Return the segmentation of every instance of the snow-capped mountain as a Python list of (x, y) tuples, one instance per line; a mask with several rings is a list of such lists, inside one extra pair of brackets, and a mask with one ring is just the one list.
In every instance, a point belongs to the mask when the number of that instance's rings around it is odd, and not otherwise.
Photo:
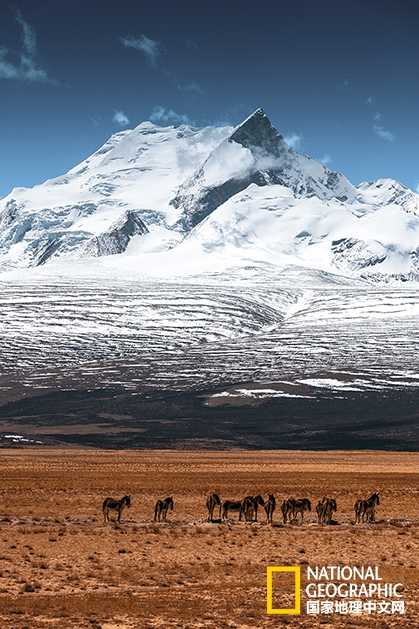
[(146, 121), (131, 131), (118, 132), (99, 150), (65, 175), (30, 189), (18, 188), (0, 202), (0, 269), (5, 270), (102, 257), (107, 266), (147, 273), (192, 273), (197, 271), (251, 265), (283, 268), (292, 265), (322, 270), (331, 273), (386, 281), (390, 278), (417, 279), (419, 272), (419, 196), (390, 178), (353, 186), (346, 177), (309, 158), (295, 152), (272, 125), (262, 110), (258, 110), (236, 128), (220, 127), (192, 128), (188, 126), (160, 128)]

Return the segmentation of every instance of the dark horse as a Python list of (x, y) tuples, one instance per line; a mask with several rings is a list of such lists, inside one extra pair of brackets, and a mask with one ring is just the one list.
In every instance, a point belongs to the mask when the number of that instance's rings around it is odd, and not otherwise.
[(336, 500), (332, 498), (323, 497), (318, 503), (316, 507), (316, 511), (318, 516), (318, 524), (330, 524), (332, 520), (333, 513), (337, 511), (337, 507)]
[(221, 518), (221, 502), (219, 497), (218, 494), (214, 493), (207, 497), (206, 506), (208, 510), (208, 521), (213, 521), (213, 513), (216, 506), (218, 505), (220, 510), (220, 520)]
[(368, 499), (364, 500), (358, 499), (354, 506), (355, 513), (356, 523), (360, 523), (362, 517), (362, 522), (375, 522), (375, 506), (380, 504), (379, 496), (378, 493), (373, 493)]
[(264, 507), (266, 512), (267, 518), (267, 523), (273, 523), (273, 513), (276, 507), (276, 502), (275, 498), (273, 494), (268, 494), (268, 500), (264, 503)]
[(161, 521), (161, 519), (166, 522), (166, 517), (168, 509), (173, 510), (173, 499), (170, 497), (165, 498), (167, 499), (157, 501), (155, 506), (154, 517), (154, 521)]
[(129, 508), (131, 503), (130, 496), (125, 494), (119, 501), (109, 497), (104, 500), (102, 507), (104, 518), (104, 522), (109, 521), (109, 510), (117, 510), (117, 522), (121, 522), (120, 521), (121, 514), (125, 506)]
[(311, 511), (311, 504), (308, 498), (301, 498), (303, 499), (299, 499), (295, 500), (292, 509), (292, 520), (296, 520), (298, 516), (298, 513), (301, 513), (301, 519), (303, 520), (304, 516), (304, 514), (303, 516), (305, 510)]
[[(246, 496), (241, 502), (241, 510), (239, 516), (240, 521), (243, 513), (246, 521), (257, 521), (258, 507), (260, 506), (264, 506), (264, 501), (261, 495), (259, 494), (254, 497), (250, 496)], [(254, 515), (254, 520), (252, 519)]]
[(291, 522), (293, 515), (293, 511), (294, 505), (296, 501), (294, 498), (289, 498), (288, 500), (284, 500), (282, 504), (281, 505), (281, 510), (283, 518), (283, 523), (286, 525), (287, 521)]
[(225, 500), (222, 504), (222, 519), (227, 519), (228, 517), (228, 511), (230, 510), (235, 511), (239, 511), (239, 517), (241, 520), (242, 510), (242, 501)]

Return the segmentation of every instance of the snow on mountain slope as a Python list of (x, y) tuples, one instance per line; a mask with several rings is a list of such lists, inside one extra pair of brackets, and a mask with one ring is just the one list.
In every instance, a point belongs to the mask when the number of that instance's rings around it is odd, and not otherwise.
[(138, 271), (151, 275), (189, 274), (201, 270), (218, 270), (249, 265), (282, 268), (293, 265), (377, 281), (417, 280), (419, 272), (419, 195), (387, 178), (354, 187), (344, 176), (309, 158), (296, 153), (271, 124), (262, 110), (258, 110), (235, 129), (228, 127), (195, 129), (187, 126), (161, 128), (146, 121), (131, 131), (117, 133), (99, 150), (65, 175), (30, 189), (16, 189), (0, 203), (0, 270), (31, 267), (60, 262), (70, 260), (69, 273), (73, 272), (75, 259), (100, 256), (103, 269), (115, 268), (120, 272)]
[(336, 199), (325, 201), (315, 196), (299, 198), (288, 187), (276, 185), (262, 187), (252, 184), (246, 190), (234, 196), (216, 209), (192, 231), (188, 237), (177, 248), (197, 257), (209, 252), (227, 257), (238, 264), (240, 259), (255, 260), (272, 265), (294, 264), (299, 266), (322, 269), (331, 273), (339, 271), (347, 275), (361, 274), (372, 277), (376, 273), (405, 276), (419, 268), (417, 256), (413, 257), (419, 243), (419, 214), (407, 213), (403, 207), (393, 202), (372, 212), (361, 213), (364, 208), (361, 198), (351, 204), (343, 203)]
[[(92, 238), (105, 232), (129, 210), (147, 224), (148, 233), (158, 227), (162, 238), (171, 244), (181, 238), (178, 225), (179, 213), (169, 202), (178, 187), (231, 131), (229, 127), (195, 129), (187, 126), (160, 128), (146, 121), (131, 131), (118, 132), (94, 154), (65, 175), (48, 181), (31, 189), (17, 188), (0, 201), (0, 267), (4, 269), (33, 266), (45, 263), (48, 259), (72, 255)], [(40, 248), (44, 253), (40, 260), (37, 253)]]

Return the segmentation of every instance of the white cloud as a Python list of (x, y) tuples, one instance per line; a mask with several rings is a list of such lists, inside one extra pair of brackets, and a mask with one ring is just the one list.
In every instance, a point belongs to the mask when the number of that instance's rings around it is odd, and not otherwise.
[(137, 39), (129, 35), (123, 38), (119, 38), (123, 45), (128, 48), (132, 48), (141, 52), (145, 55), (146, 59), (150, 66), (156, 67), (160, 58), (165, 51), (164, 45), (160, 42), (153, 40), (142, 34), (140, 38)]
[(376, 99), (376, 97), (374, 96), (369, 96), (365, 102), (365, 104), (369, 105), (373, 105), (372, 104)]
[(328, 165), (331, 161), (331, 155), (329, 154), (325, 154), (324, 157), (319, 160), (317, 161), (319, 161), (325, 165)]
[(160, 123), (178, 125), (184, 124), (189, 125), (193, 125), (193, 121), (190, 120), (188, 114), (178, 114), (171, 109), (167, 109), (161, 106), (156, 106), (153, 110), (150, 115), (150, 121), (154, 123)]
[(191, 94), (203, 94), (204, 92), (203, 88), (197, 83), (193, 81), (186, 84), (184, 84), (180, 83), (178, 79), (175, 78), (176, 85), (179, 90), (187, 92)]
[(120, 111), (114, 110), (114, 112), (113, 121), (117, 123), (121, 126), (127, 126), (130, 122), (130, 121), (126, 114), (122, 111)]
[(374, 120), (378, 121), (382, 119), (384, 117), (377, 111), (374, 116)]
[(22, 45), (19, 52), (14, 51), (4, 47), (0, 48), (0, 78), (23, 80), (31, 82), (49, 82), (56, 83), (56, 81), (50, 78), (46, 70), (39, 65), (36, 59), (36, 36), (35, 29), (25, 21), (21, 12), (18, 8), (12, 7), (16, 20), (22, 29), (21, 38)]
[(20, 24), (22, 28), (22, 32), (21, 37), (23, 49), (28, 55), (34, 55), (36, 51), (36, 34), (34, 28), (25, 21), (21, 12), (17, 7), (13, 7), (14, 12), (16, 21)]
[(348, 78), (342, 81), (338, 82), (335, 83), (336, 89), (340, 90), (345, 89), (349, 89), (349, 80), (351, 77), (351, 75), (349, 75)]
[(380, 126), (374, 125), (373, 128), (374, 133), (380, 137), (388, 141), (393, 141), (395, 136), (394, 135), (394, 134)]
[(416, 192), (419, 193), (419, 182), (416, 188)]
[(295, 150), (301, 149), (303, 140), (303, 136), (295, 133), (292, 133), (291, 135), (284, 137), (285, 142)]

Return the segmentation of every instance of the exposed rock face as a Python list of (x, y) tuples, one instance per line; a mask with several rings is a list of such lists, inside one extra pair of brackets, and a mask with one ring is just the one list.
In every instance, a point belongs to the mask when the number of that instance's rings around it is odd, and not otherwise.
[(234, 141), (249, 149), (256, 147), (260, 147), (267, 155), (272, 155), (279, 157), (284, 153), (284, 149), (289, 149), (282, 137), (278, 132), (271, 124), (268, 118), (262, 109), (258, 109), (233, 132), (230, 137), (230, 141)]
[(83, 257), (98, 257), (110, 255), (116, 255), (124, 252), (133, 236), (146, 234), (149, 231), (143, 221), (131, 211), (126, 211), (122, 217), (107, 230), (98, 236), (93, 237), (83, 248)]
[(385, 261), (387, 257), (385, 249), (378, 243), (369, 244), (355, 238), (344, 238), (338, 241), (333, 241), (331, 249), (333, 256), (333, 262), (337, 268), (346, 271), (354, 271), (378, 265)]
[(31, 266), (40, 266), (46, 263), (55, 252), (59, 249), (60, 245), (60, 238), (52, 236), (44, 241), (40, 241), (34, 250), (34, 257)]
[(17, 206), (16, 202), (12, 198), (7, 204), (4, 210), (0, 214), (0, 234), (5, 229), (12, 223), (15, 218), (17, 214)]
[(344, 176), (307, 157), (300, 156), (290, 147), (272, 125), (262, 109), (258, 110), (246, 120), (223, 142), (211, 154), (193, 176), (180, 187), (177, 196), (170, 202), (177, 208), (182, 207), (188, 228), (193, 228), (216, 209), (236, 194), (244, 190), (251, 184), (262, 186), (279, 184), (286, 186), (299, 196), (317, 196), (322, 199), (335, 197), (345, 201), (350, 196), (354, 196), (354, 188)]

